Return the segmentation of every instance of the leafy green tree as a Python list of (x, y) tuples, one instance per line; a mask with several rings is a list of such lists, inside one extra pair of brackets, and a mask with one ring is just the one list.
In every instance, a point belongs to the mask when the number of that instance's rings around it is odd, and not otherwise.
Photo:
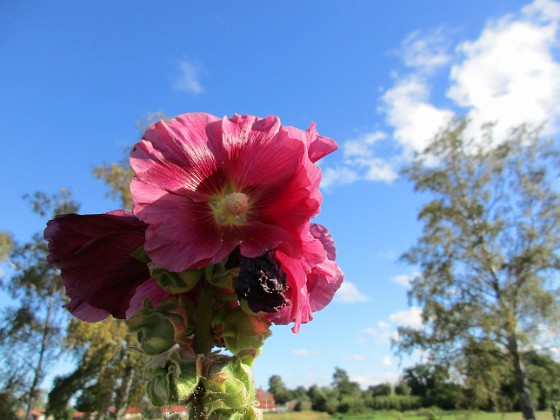
[(336, 392), (338, 397), (337, 412), (344, 413), (359, 413), (365, 411), (365, 404), (362, 392), (358, 383), (351, 381), (347, 372), (337, 366), (333, 375), (333, 382), (332, 384)]
[(368, 392), (372, 394), (371, 395), (375, 397), (378, 396), (387, 396), (392, 395), (393, 391), (393, 386), (389, 383), (384, 383), (373, 386), (368, 387)]
[(413, 367), (405, 369), (403, 376), (403, 381), (407, 383), (412, 396), (417, 396), (421, 398), (424, 407), (437, 406), (443, 409), (456, 409), (459, 402), (461, 394), (461, 387), (450, 380), (449, 370), (445, 366), (432, 364), (419, 364)]
[(521, 127), (513, 131), (504, 142), (494, 141), (492, 125), (485, 126), (478, 140), (467, 134), (468, 121), (463, 120), (455, 122), (435, 137), (431, 144), (402, 173), (413, 183), (416, 191), (427, 193), (431, 200), (421, 208), (418, 218), (423, 222), (423, 231), (415, 246), (403, 255), (404, 260), (420, 267), (421, 273), (412, 281), (409, 299), (422, 307), (423, 329), (400, 328), (401, 339), (397, 344), (401, 352), (417, 348), (425, 349), (434, 359), (458, 365), (465, 347), (474, 340), (480, 343), (495, 343), (506, 351), (515, 376), (515, 387), (523, 415), (527, 420), (536, 418), (522, 349), (529, 347), (538, 339), (538, 334), (556, 327), (560, 311), (555, 276), (560, 266), (558, 253), (560, 245), (560, 199), (555, 189), (559, 155), (554, 142), (543, 140), (539, 131)]
[(273, 375), (269, 378), (268, 387), (268, 392), (273, 393), (276, 404), (284, 404), (291, 399), (290, 391), (287, 388), (282, 379), (279, 375)]
[[(12, 395), (24, 401), (26, 412), (26, 418), (30, 418), (31, 409), (38, 403), (39, 387), (45, 375), (48, 364), (55, 359), (60, 351), (60, 342), (63, 335), (66, 312), (62, 309), (65, 302), (62, 282), (57, 269), (46, 262), (47, 246), (40, 233), (34, 235), (31, 241), (21, 244), (14, 241), (9, 235), (4, 233), (1, 240), (2, 258), (9, 262), (9, 276), (3, 282), (3, 289), (13, 300), (14, 304), (3, 309), (0, 320), (0, 349), (4, 362), (0, 379), (4, 389), (12, 388)], [(56, 214), (74, 212), (78, 207), (67, 190), (62, 189), (59, 193), (52, 196), (39, 192), (27, 197), (32, 205), (33, 211), (41, 217), (51, 217)]]

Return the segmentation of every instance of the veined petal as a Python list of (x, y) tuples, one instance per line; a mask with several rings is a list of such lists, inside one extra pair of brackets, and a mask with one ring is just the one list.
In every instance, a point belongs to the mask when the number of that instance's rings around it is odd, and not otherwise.
[(313, 319), (313, 313), (323, 308), (330, 302), (343, 281), (343, 273), (331, 256), (335, 255), (334, 243), (326, 228), (317, 224), (310, 224), (307, 233), (307, 237), (303, 247), (303, 252), (300, 258), (294, 258), (277, 249), (276, 256), (287, 276), (288, 289), (284, 296), (291, 302), (278, 312), (268, 315), (269, 320), (278, 324), (287, 324), (294, 321), (293, 332), (298, 333), (301, 325)]
[[(218, 262), (238, 247), (243, 256), (254, 257), (277, 247), (292, 256), (299, 256), (303, 249), (302, 233), (312, 217), (318, 213), (322, 197), (318, 189), (322, 171), (309, 159), (307, 142), (313, 143), (314, 134), (301, 134), (300, 138), (289, 135), (276, 117), (259, 118), (247, 115), (221, 119), (205, 114), (185, 114), (169, 121), (157, 123), (149, 129), (131, 153), (131, 164), (136, 174), (131, 186), (135, 214), (148, 225), (145, 250), (157, 265), (171, 271), (180, 271)], [(244, 200), (242, 206), (231, 211), (226, 203), (234, 196)]]
[(314, 163), (323, 157), (337, 150), (338, 146), (334, 140), (330, 138), (318, 135), (316, 128), (316, 124), (312, 122), (309, 129), (305, 131), (294, 127), (288, 126), (284, 127), (290, 136), (301, 140), (306, 144), (308, 152), (309, 159)]
[(131, 254), (144, 243), (144, 232), (147, 226), (130, 213), (120, 211), (107, 214), (87, 215), (70, 214), (57, 216), (47, 224), (44, 235), (48, 243), (49, 252), (47, 261), (56, 265), (61, 271), (62, 280), (70, 301), (66, 306), (71, 313), (84, 321), (95, 322), (105, 318), (110, 314), (118, 318), (124, 318), (131, 299), (137, 287), (150, 278), (148, 267), (134, 258)]

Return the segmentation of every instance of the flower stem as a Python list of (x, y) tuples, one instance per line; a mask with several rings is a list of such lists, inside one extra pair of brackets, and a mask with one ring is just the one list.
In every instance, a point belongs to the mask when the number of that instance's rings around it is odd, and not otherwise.
[(210, 339), (212, 315), (212, 286), (207, 280), (202, 280), (199, 282), (200, 290), (197, 315), (195, 327), (194, 349), (197, 354), (209, 354), (212, 348), (212, 344)]
[[(195, 327), (194, 348), (196, 355), (208, 355), (213, 347), (211, 340), (212, 316), (212, 302), (213, 286), (205, 279), (201, 279), (199, 283), (200, 290)], [(205, 393), (205, 389), (200, 384), (194, 395), (194, 400), (192, 404), (194, 420), (206, 420), (208, 417), (202, 399)]]

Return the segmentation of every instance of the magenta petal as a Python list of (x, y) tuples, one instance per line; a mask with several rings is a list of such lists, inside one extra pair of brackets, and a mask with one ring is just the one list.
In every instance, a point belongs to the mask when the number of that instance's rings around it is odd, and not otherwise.
[(280, 250), (276, 250), (276, 257), (287, 276), (288, 289), (284, 296), (291, 302), (280, 311), (269, 315), (269, 320), (278, 324), (287, 324), (294, 321), (293, 332), (298, 333), (301, 324), (309, 322), (313, 317), (313, 313), (323, 308), (330, 302), (343, 281), (343, 274), (334, 260), (335, 247), (331, 237), (326, 228), (317, 224), (311, 224), (307, 233), (307, 239), (304, 243), (302, 255), (298, 258), (287, 255)]
[(48, 243), (47, 261), (56, 265), (61, 271), (62, 280), (70, 301), (66, 306), (71, 313), (84, 321), (95, 322), (105, 318), (110, 314), (118, 318), (125, 318), (127, 308), (137, 286), (150, 279), (148, 267), (130, 255), (144, 243), (144, 232), (147, 226), (130, 213), (122, 212), (115, 212), (111, 214), (85, 215), (70, 214), (57, 216), (47, 224), (44, 235)]
[(311, 162), (315, 163), (323, 157), (337, 150), (338, 146), (334, 140), (330, 138), (318, 135), (316, 129), (316, 125), (313, 121), (308, 130), (304, 131), (297, 128), (288, 126), (284, 128), (292, 138), (296, 138), (302, 141), (307, 145), (308, 155)]
[[(135, 215), (149, 226), (146, 232), (145, 250), (156, 265), (171, 271), (181, 271), (219, 262), (238, 246), (243, 256), (256, 257), (270, 249), (280, 248), (289, 255), (297, 257), (302, 253), (302, 233), (312, 217), (318, 213), (322, 198), (318, 188), (322, 171), (308, 158), (308, 145), (318, 141), (316, 133), (311, 129), (297, 137), (290, 136), (276, 117), (259, 118), (247, 115), (221, 119), (205, 114), (185, 114), (166, 122), (160, 122), (151, 127), (131, 152), (131, 164), (136, 174), (131, 186)], [(240, 222), (217, 223), (216, 206), (225, 195), (234, 192), (247, 196), (248, 206)]]
[(133, 296), (130, 301), (130, 305), (126, 311), (126, 317), (131, 318), (138, 310), (142, 309), (146, 299), (148, 299), (153, 307), (157, 307), (160, 301), (170, 296), (166, 291), (161, 288), (155, 279), (150, 279), (137, 287)]
[(320, 241), (327, 253), (327, 258), (334, 261), (336, 258), (336, 247), (331, 235), (328, 231), (326, 227), (316, 223), (312, 223), (310, 226), (310, 232), (312, 236)]

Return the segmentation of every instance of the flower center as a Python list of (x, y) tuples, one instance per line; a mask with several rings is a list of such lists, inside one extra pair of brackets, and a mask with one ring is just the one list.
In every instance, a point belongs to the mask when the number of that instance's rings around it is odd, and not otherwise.
[(246, 194), (238, 192), (233, 192), (214, 197), (210, 201), (210, 206), (212, 209), (216, 222), (221, 225), (239, 225), (245, 223), (247, 211), (249, 207), (249, 199)]
[(246, 212), (248, 208), (248, 197), (244, 193), (234, 192), (225, 196), (225, 205), (227, 212), (233, 215), (237, 216), (242, 214)]

